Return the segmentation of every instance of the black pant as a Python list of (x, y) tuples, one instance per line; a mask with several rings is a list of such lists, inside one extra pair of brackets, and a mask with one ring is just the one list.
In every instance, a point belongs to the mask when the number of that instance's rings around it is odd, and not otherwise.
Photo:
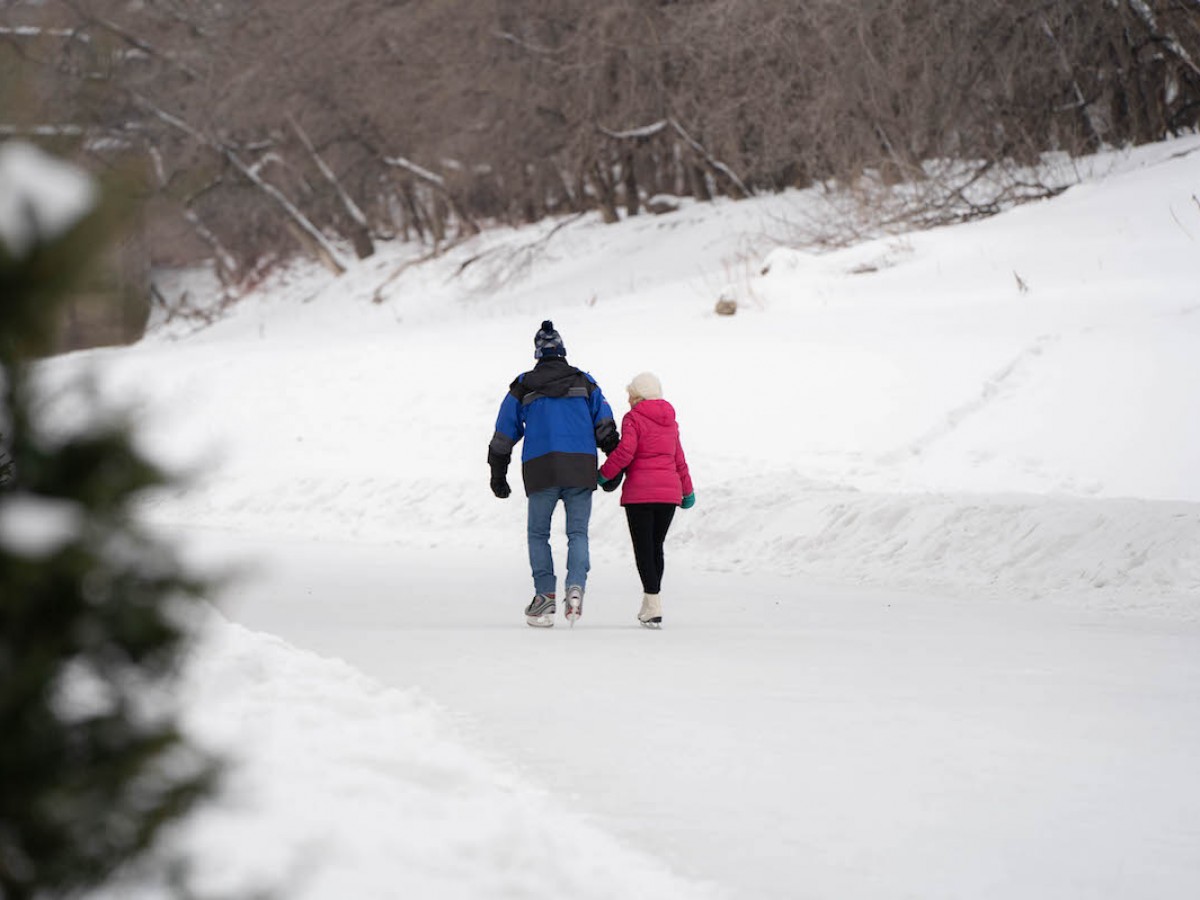
[(631, 504), (624, 507), (628, 522), (637, 567), (645, 593), (659, 594), (664, 570), (664, 542), (677, 507), (673, 504), (654, 503), (650, 504)]

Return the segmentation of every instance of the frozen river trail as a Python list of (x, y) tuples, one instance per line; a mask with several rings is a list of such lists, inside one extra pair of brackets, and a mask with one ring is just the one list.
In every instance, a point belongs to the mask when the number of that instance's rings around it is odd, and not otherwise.
[(527, 592), (523, 561), (483, 551), (462, 555), (441, 547), (420, 551), (379, 545), (271, 541), (209, 532), (195, 539), (207, 554), (252, 556), (258, 568), (230, 591), (223, 610), (235, 621), (323, 655), (339, 657), (385, 685), (418, 689), (451, 713), (465, 741), (517, 770), (621, 840), (659, 857), (681, 875), (711, 883), (732, 897), (855, 900), (859, 898), (1180, 898), (1200, 890), (1200, 624), (1125, 618), (1018, 602), (1000, 603), (830, 587), (792, 579), (690, 572), (680, 563), (668, 571), (665, 628), (656, 634), (634, 624), (638, 590), (630, 566), (594, 568), (583, 619), (575, 628), (529, 629), (520, 614)]

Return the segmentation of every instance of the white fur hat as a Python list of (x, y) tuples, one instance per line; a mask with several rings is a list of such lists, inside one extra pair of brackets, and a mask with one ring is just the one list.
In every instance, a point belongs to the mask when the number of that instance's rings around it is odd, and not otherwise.
[(662, 387), (658, 377), (649, 372), (642, 372), (633, 378), (626, 390), (630, 396), (639, 399), (649, 400), (662, 398)]

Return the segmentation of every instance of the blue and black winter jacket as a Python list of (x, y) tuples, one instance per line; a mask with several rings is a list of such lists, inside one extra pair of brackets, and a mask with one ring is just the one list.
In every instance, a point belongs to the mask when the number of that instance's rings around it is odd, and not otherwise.
[(616, 447), (619, 437), (613, 414), (599, 387), (590, 375), (570, 365), (562, 357), (548, 357), (540, 360), (534, 369), (519, 376), (513, 382), (501, 405), (487, 456), (494, 475), (505, 475), (515, 443), (523, 439), (522, 470), (526, 495), (554, 487), (578, 487), (594, 489), (597, 485), (597, 447), (609, 452)]

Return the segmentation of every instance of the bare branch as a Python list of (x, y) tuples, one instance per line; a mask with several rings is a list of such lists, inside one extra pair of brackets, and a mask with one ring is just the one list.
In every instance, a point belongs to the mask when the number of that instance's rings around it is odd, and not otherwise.
[(541, 47), (530, 43), (507, 31), (494, 32), (494, 36), (500, 40), (512, 44), (537, 55), (546, 56), (551, 56), (558, 55), (559, 51), (553, 49)]
[(598, 126), (599, 131), (608, 137), (618, 140), (645, 140), (658, 135), (667, 129), (670, 123), (666, 118), (657, 122), (642, 127), (619, 132), (610, 130), (602, 126)]
[[(1171, 53), (1196, 75), (1200, 76), (1200, 67), (1174, 35), (1167, 33), (1160, 38)], [(1151, 33), (1155, 35), (1159, 35), (1159, 25), (1153, 11), (1144, 0), (1128, 0), (1129, 6), (1143, 22)]]
[(90, 36), (75, 29), (45, 28), (30, 26), (0, 26), (0, 35), (10, 37), (29, 37), (33, 38), (45, 36), (79, 40), (84, 43), (88, 43), (92, 40)]
[(142, 97), (133, 94), (134, 102), (165, 123), (191, 137), (196, 141), (223, 155), (242, 175), (276, 202), (299, 232), (312, 242), (317, 256), (326, 266), (340, 276), (347, 270), (338, 257), (337, 252), (319, 230), (278, 188), (266, 181), (241, 159), (234, 150), (216, 139), (204, 134), (182, 119), (169, 113)]
[(446, 185), (443, 177), (403, 157), (384, 157), (383, 162), (390, 166), (406, 170), (423, 181), (444, 190)]
[(288, 120), (301, 143), (307, 151), (322, 175), (331, 186), (349, 217), (353, 223), (352, 238), (356, 254), (360, 260), (372, 256), (375, 251), (367, 218), (361, 209), (349, 195), (333, 171), (317, 151), (313, 143), (294, 116), (288, 114)]
[(295, 117), (289, 113), (288, 120), (299, 140), (308, 152), (321, 173), (334, 189), (347, 212), (355, 223), (365, 229), (369, 227), (367, 218), (361, 209), (345, 190), (335, 174), (318, 152), (307, 134), (301, 127)]
[(670, 124), (680, 136), (704, 161), (710, 169), (722, 175), (735, 185), (743, 197), (749, 197), (752, 193), (730, 167), (713, 157), (700, 143), (690, 136), (676, 119), (670, 118)]
[(40, 125), (0, 125), (0, 137), (48, 137), (81, 136), (94, 133), (100, 130), (76, 124), (44, 124)]
[(66, 4), (84, 21), (113, 34), (131, 46), (149, 55), (165, 62), (185, 75), (191, 80), (196, 80), (201, 77), (198, 72), (169, 53), (161, 51), (155, 46), (133, 34), (126, 29), (110, 20), (95, 16), (80, 8), (78, 3), (67, 0)]

